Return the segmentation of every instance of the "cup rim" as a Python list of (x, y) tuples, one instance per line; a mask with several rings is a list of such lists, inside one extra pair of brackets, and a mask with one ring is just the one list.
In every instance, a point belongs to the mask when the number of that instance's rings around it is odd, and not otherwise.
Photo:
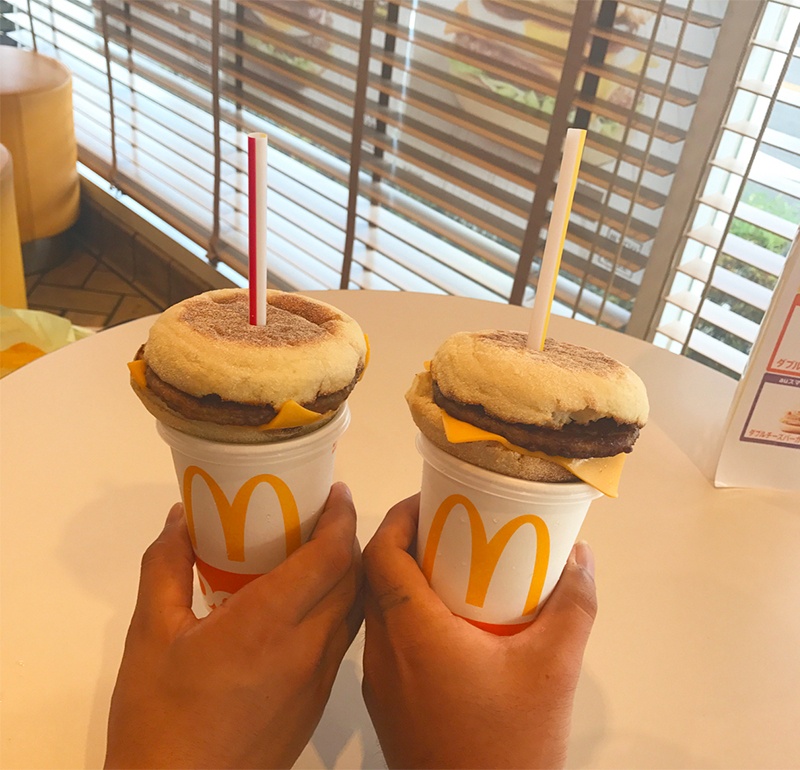
[(157, 420), (156, 429), (160, 436), (171, 449), (199, 459), (218, 460), (221, 451), (225, 453), (226, 462), (251, 461), (256, 457), (293, 456), (313, 449), (317, 446), (335, 442), (345, 432), (350, 422), (350, 411), (346, 401), (338, 409), (336, 415), (322, 427), (312, 432), (278, 441), (259, 444), (246, 444), (217, 442), (184, 433)]

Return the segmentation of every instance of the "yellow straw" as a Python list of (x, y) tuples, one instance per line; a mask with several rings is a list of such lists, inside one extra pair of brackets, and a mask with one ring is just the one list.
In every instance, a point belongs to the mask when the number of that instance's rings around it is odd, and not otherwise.
[(566, 234), (575, 191), (586, 134), (586, 130), (570, 128), (567, 132), (557, 186), (535, 295), (527, 344), (529, 349), (542, 350), (544, 346)]

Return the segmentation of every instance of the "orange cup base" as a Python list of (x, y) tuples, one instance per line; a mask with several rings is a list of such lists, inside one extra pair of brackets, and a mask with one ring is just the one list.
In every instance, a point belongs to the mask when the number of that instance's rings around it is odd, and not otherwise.
[(239, 590), (247, 584), (258, 578), (261, 574), (241, 574), (225, 571), (208, 564), (197, 557), (196, 562), (197, 571), (202, 578), (200, 582), (201, 591), (205, 597), (207, 584), (212, 593), (221, 592), (232, 594)]
[(492, 624), (479, 621), (464, 617), (456, 614), (456, 617), (459, 617), (476, 627), (487, 632), (502, 636), (508, 636), (517, 634), (523, 631), (531, 625), (531, 622), (516, 624)]

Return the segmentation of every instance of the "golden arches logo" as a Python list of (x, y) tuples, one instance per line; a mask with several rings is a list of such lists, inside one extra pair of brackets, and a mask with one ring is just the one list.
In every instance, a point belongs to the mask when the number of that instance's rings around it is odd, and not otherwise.
[(198, 476), (204, 480), (215, 502), (222, 526), (228, 558), (232, 561), (244, 562), (245, 558), (245, 524), (250, 501), (253, 493), (260, 484), (265, 483), (272, 487), (278, 499), (283, 518), (287, 557), (301, 545), (301, 535), (299, 515), (297, 505), (293, 495), (286, 483), (276, 476), (269, 474), (262, 474), (249, 479), (240, 487), (231, 503), (214, 478), (205, 470), (197, 466), (188, 466), (183, 475), (183, 497), (189, 533), (195, 549), (197, 545), (194, 524), (193, 501), (193, 481)]
[(427, 580), (431, 582), (438, 546), (446, 521), (456, 506), (461, 505), (467, 512), (471, 536), (471, 560), (466, 599), (466, 603), (483, 608), (490, 583), (504, 549), (516, 531), (526, 524), (532, 524), (536, 530), (537, 545), (532, 577), (523, 613), (528, 614), (534, 611), (540, 599), (549, 562), (550, 552), (550, 536), (545, 522), (538, 516), (529, 514), (517, 517), (507, 522), (489, 540), (481, 517), (475, 505), (464, 495), (454, 494), (447, 497), (440, 505), (434, 515), (422, 559), (421, 569)]

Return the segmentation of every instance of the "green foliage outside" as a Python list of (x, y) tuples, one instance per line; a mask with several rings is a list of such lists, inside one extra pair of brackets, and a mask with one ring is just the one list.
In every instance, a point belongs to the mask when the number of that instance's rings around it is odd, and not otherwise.
[[(755, 183), (747, 183), (741, 202), (777, 216), (791, 223), (800, 224), (800, 201), (792, 197), (778, 193)], [(735, 219), (730, 229), (731, 234), (736, 235), (783, 256), (788, 253), (790, 242), (781, 236), (769, 232), (755, 225)]]
[[(777, 216), (791, 223), (800, 223), (800, 200), (777, 192), (756, 183), (748, 182), (740, 202)], [(787, 239), (741, 219), (734, 218), (729, 229), (730, 234), (737, 236), (782, 256), (786, 256), (791, 244)], [(777, 283), (776, 277), (722, 253), (717, 262), (718, 266), (767, 288), (774, 289)], [(709, 301), (728, 308), (733, 312), (756, 323), (760, 323), (765, 313), (749, 303), (728, 295), (714, 288), (710, 288), (707, 295)], [(695, 328), (746, 354), (750, 352), (751, 343), (723, 329), (698, 319)], [(687, 351), (687, 355), (731, 376), (738, 378), (738, 374), (698, 354)]]

